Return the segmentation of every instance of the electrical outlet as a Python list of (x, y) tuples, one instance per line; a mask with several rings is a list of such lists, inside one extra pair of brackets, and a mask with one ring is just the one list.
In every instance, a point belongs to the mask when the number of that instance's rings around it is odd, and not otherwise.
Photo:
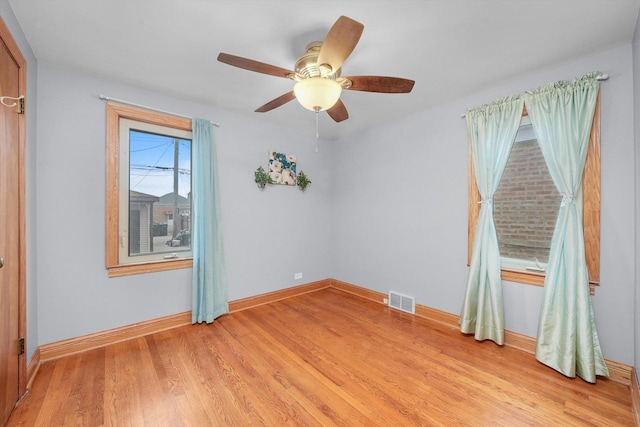
[(383, 303), (387, 305), (388, 305), (388, 298), (383, 298)]
[(302, 279), (302, 274), (300, 271), (299, 273), (295, 273), (294, 276), (294, 278), (295, 280)]

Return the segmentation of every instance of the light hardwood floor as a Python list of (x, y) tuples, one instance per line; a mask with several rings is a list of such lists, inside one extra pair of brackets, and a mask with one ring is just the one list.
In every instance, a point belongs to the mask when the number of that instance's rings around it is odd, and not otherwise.
[(338, 290), (329, 288), (223, 316), (212, 324), (181, 327), (42, 364), (30, 391), (11, 416), (8, 426), (217, 426), (221, 425), (400, 426), (436, 425), (509, 426), (571, 426), (576, 425), (633, 426), (629, 387), (602, 377), (593, 385), (578, 379), (569, 379), (537, 362), (532, 355), (513, 348), (497, 346), (491, 342), (478, 342), (456, 330), (413, 316)]

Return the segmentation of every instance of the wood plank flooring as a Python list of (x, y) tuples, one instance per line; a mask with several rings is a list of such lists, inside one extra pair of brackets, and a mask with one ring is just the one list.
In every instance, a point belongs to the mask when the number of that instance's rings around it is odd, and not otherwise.
[(633, 426), (630, 391), (625, 385), (600, 377), (594, 386), (579, 379), (568, 379), (536, 361), (534, 356), (512, 348), (497, 346), (491, 342), (479, 342), (454, 330), (330, 288), (223, 316), (211, 325), (186, 326), (44, 363), (28, 394), (13, 412), (8, 426), (335, 426), (461, 426)]

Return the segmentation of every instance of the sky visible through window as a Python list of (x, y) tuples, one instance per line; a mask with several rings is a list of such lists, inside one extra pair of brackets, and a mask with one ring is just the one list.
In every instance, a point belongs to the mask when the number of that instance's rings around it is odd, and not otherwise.
[(174, 191), (175, 145), (178, 141), (178, 157), (177, 161), (178, 173), (178, 194), (187, 198), (191, 190), (190, 186), (191, 174), (191, 141), (158, 134), (130, 130), (130, 190), (159, 197)]

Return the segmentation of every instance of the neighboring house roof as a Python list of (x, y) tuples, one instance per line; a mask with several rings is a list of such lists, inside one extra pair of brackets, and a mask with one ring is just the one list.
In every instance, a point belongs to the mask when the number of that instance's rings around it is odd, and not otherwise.
[[(168, 193), (164, 195), (159, 197), (159, 201), (158, 204), (161, 205), (173, 205), (174, 203), (174, 193)], [(189, 200), (186, 198), (182, 196), (178, 195), (178, 205), (189, 205)]]
[(130, 190), (130, 201), (132, 202), (143, 203), (154, 203), (159, 201), (160, 199), (159, 197), (143, 193)]

